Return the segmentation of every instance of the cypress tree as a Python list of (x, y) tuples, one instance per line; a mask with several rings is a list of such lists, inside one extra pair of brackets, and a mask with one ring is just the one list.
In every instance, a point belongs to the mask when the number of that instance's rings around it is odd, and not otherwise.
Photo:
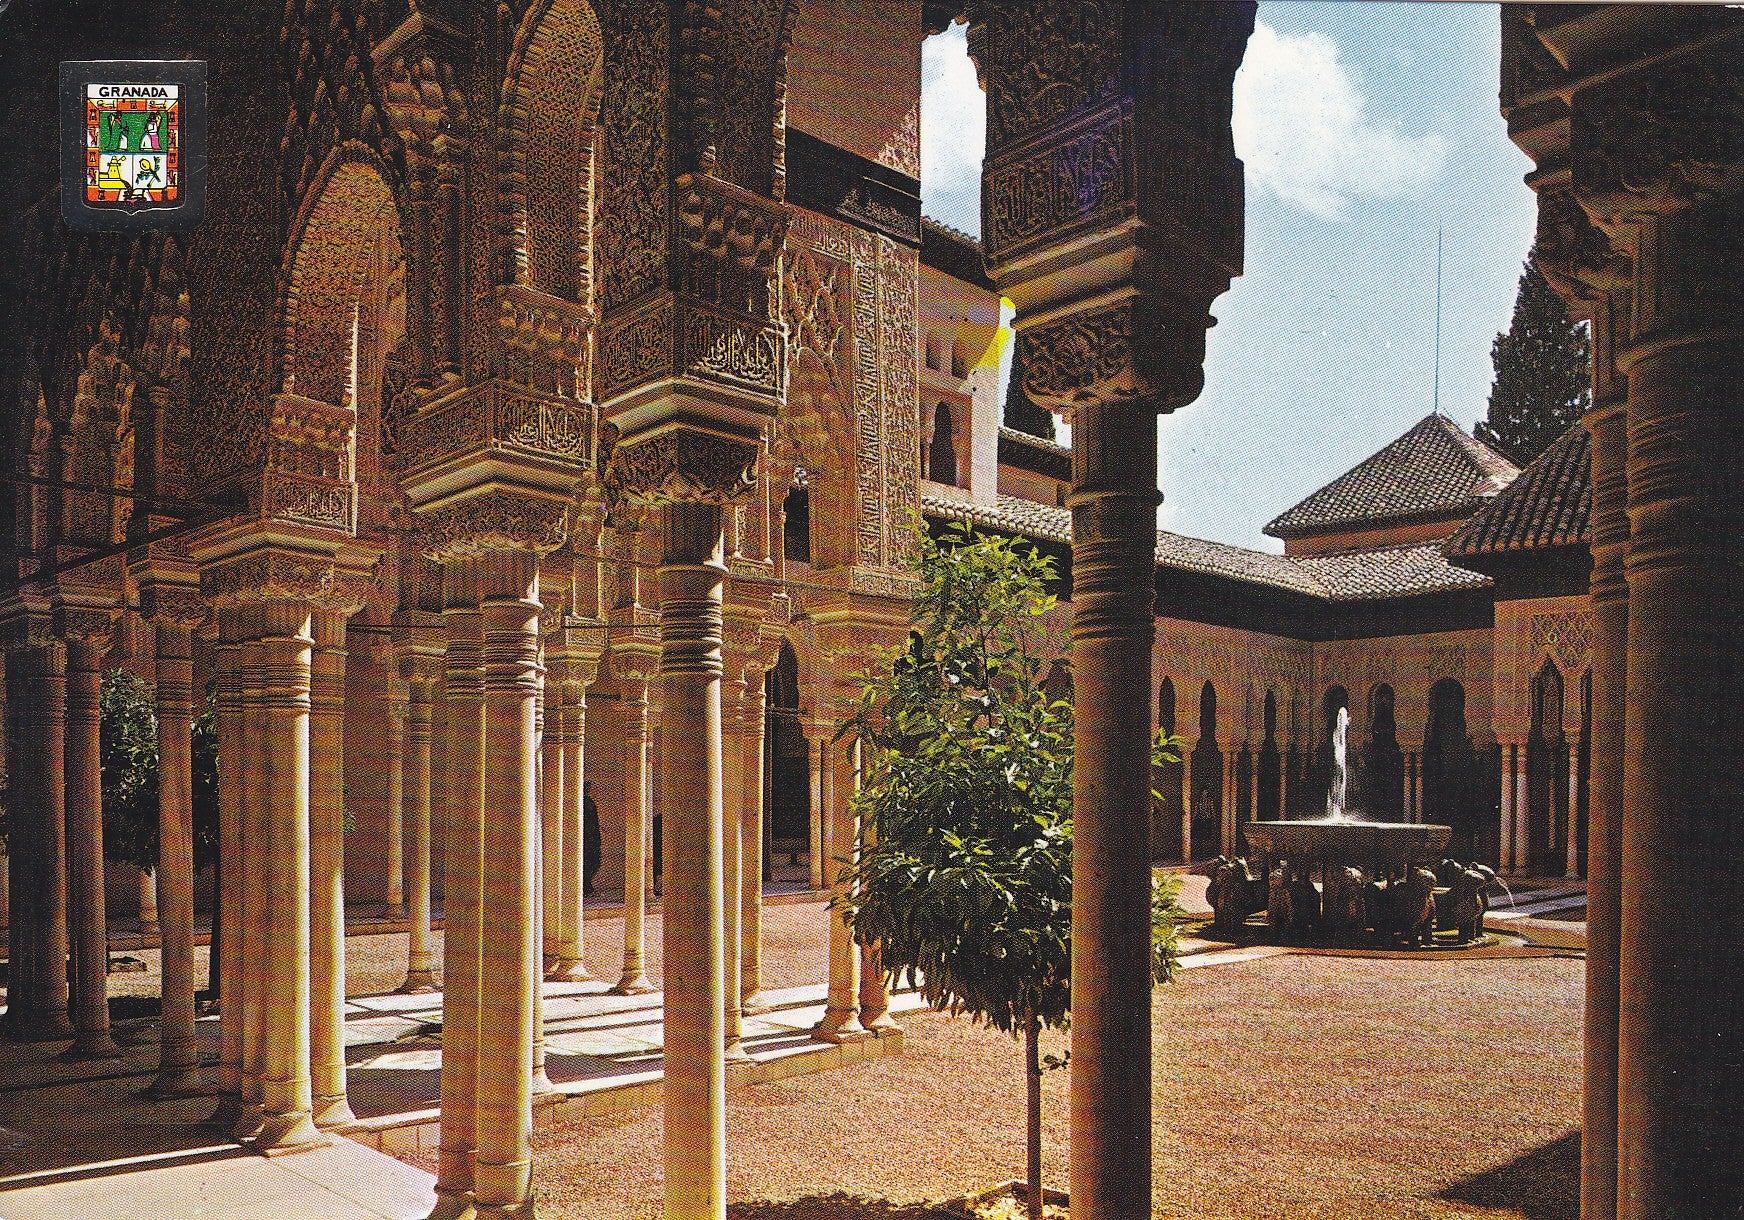
[(1585, 326), (1571, 319), (1565, 307), (1538, 268), (1534, 250), (1526, 261), (1509, 330), (1495, 338), (1491, 350), (1495, 374), (1486, 418), (1475, 427), (1476, 437), (1523, 468), (1541, 454), (1585, 413), (1590, 399), (1589, 344)]

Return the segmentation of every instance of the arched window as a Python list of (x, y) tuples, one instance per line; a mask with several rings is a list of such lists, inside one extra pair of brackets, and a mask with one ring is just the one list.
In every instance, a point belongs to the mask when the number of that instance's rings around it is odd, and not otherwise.
[(1202, 687), (1200, 703), (1200, 722), (1199, 735), (1201, 740), (1213, 742), (1216, 738), (1216, 694), (1213, 684), (1207, 680)]
[(1176, 725), (1176, 696), (1174, 686), (1170, 678), (1164, 677), (1159, 687), (1158, 704), (1158, 726), (1166, 734), (1174, 734)]
[(1275, 742), (1277, 726), (1277, 703), (1275, 694), (1268, 689), (1264, 698), (1263, 713), (1263, 740), (1267, 742)]
[(952, 412), (948, 403), (941, 402), (936, 405), (932, 436), (927, 463), (927, 477), (933, 481), (954, 486), (958, 484), (957, 461)]

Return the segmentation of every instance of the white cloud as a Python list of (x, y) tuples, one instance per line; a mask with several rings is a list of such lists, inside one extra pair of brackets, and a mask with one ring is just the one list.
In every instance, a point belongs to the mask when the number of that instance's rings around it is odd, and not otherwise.
[(981, 173), (985, 142), (985, 100), (966, 49), (966, 26), (959, 23), (924, 41), (922, 49), (921, 150), (922, 207), (928, 215), (974, 235), (979, 235)]
[(1324, 35), (1282, 36), (1262, 22), (1257, 24), (1235, 83), (1233, 128), (1237, 151), (1245, 162), (1248, 181), (1268, 189), (1280, 199), (1326, 221), (1341, 221), (1353, 200), (1410, 198), (1422, 195), (1441, 175), (1450, 143), (1436, 132), (1413, 138), (1369, 118), (1363, 93), (1339, 61), (1338, 45)]

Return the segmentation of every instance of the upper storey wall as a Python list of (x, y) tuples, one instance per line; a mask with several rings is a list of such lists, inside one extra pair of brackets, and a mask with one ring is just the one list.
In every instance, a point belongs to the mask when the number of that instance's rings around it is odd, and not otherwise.
[(919, 6), (899, 0), (803, 0), (788, 63), (786, 106), (789, 126), (915, 180), (920, 176), (919, 137), (920, 50), (923, 34)]

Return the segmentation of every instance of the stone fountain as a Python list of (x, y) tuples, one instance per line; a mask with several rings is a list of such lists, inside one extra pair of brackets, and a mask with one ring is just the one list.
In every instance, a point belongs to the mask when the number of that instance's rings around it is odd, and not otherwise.
[[(1369, 937), (1411, 944), (1469, 944), (1480, 940), (1482, 912), (1496, 875), (1486, 868), (1439, 860), (1452, 831), (1445, 825), (1369, 821), (1351, 817), (1346, 810), (1348, 710), (1338, 710), (1332, 745), (1333, 764), (1326, 816), (1322, 819), (1245, 823), (1241, 830), (1258, 860), (1257, 876), (1247, 860), (1214, 860), (1210, 896), (1219, 927), (1239, 927), (1249, 915), (1264, 909), (1268, 926), (1280, 936), (1312, 930), (1346, 942)], [(1423, 865), (1440, 861), (1433, 871)], [(1443, 940), (1434, 940), (1439, 925)]]

